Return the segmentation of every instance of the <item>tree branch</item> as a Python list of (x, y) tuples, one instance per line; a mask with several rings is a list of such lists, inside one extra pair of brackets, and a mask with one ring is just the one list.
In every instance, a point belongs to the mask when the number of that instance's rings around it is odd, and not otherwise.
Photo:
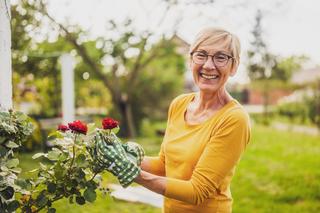
[(79, 45), (76, 40), (76, 39), (72, 33), (64, 26), (60, 23), (57, 22), (48, 12), (43, 2), (42, 1), (40, 12), (45, 15), (48, 19), (58, 26), (60, 30), (61, 30), (66, 34), (66, 38), (76, 49), (79, 54), (82, 58), (83, 60), (92, 70), (103, 82), (108, 89), (113, 93), (113, 86), (103, 73), (102, 71), (96, 63), (90, 57), (86, 49), (83, 45)]

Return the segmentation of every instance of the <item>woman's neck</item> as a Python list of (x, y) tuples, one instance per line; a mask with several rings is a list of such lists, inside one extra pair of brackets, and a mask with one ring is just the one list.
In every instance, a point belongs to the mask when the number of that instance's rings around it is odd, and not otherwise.
[(221, 108), (225, 105), (232, 100), (232, 98), (225, 89), (222, 89), (215, 93), (211, 93), (201, 92), (201, 91), (196, 94), (194, 102), (196, 106), (196, 111), (200, 112), (202, 111), (206, 111), (217, 110)]

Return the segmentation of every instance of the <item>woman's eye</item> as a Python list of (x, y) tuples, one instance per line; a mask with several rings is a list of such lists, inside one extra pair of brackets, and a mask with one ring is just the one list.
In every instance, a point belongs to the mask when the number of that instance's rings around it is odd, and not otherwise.
[(216, 54), (215, 59), (221, 61), (226, 60), (229, 58), (225, 55), (220, 54), (222, 55), (217, 55)]
[(204, 54), (198, 53), (200, 54), (195, 55), (199, 58), (205, 58), (207, 56)]

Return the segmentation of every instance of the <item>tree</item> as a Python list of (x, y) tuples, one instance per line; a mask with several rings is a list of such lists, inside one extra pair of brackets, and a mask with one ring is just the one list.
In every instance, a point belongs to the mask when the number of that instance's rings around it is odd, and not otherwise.
[(252, 32), (253, 37), (253, 41), (251, 43), (252, 49), (248, 51), (248, 55), (249, 63), (247, 67), (248, 67), (248, 74), (251, 80), (262, 80), (268, 78), (272, 75), (272, 70), (274, 67), (276, 63), (275, 62), (275, 56), (272, 54), (267, 50), (267, 46), (263, 38), (263, 32), (262, 28), (261, 23), (263, 16), (261, 10), (258, 10), (255, 19), (255, 25)]
[(308, 59), (306, 56), (302, 55), (299, 56), (291, 56), (283, 58), (278, 57), (276, 61), (276, 63), (271, 74), (270, 79), (273, 79), (282, 81), (286, 83), (290, 83), (288, 81), (290, 80), (293, 74), (294, 73), (302, 68), (302, 63), (306, 61)]
[[(166, 81), (175, 84), (179, 84), (180, 80), (178, 75), (184, 70), (182, 57), (177, 54), (174, 50), (174, 45), (171, 40), (164, 37), (159, 38), (157, 43), (151, 41), (155, 39), (153, 33), (147, 31), (140, 33), (136, 32), (132, 27), (132, 21), (129, 19), (124, 23), (109, 22), (109, 32), (117, 32), (117, 36), (101, 37), (91, 40), (79, 26), (66, 26), (58, 22), (46, 11), (46, 4), (42, 1), (38, 0), (32, 2), (28, 1), (28, 9), (40, 14), (42, 20), (48, 19), (52, 24), (52, 28), (56, 29), (60, 36), (68, 45), (64, 48), (75, 49), (79, 58), (83, 64), (78, 67), (86, 68), (89, 73), (91, 78), (100, 80), (109, 91), (111, 95), (112, 101), (121, 121), (123, 133), (131, 137), (136, 136), (136, 126), (142, 118), (141, 116), (146, 114), (142, 109), (142, 100), (146, 101), (142, 95), (137, 93), (139, 87), (144, 86), (147, 80), (155, 79), (159, 76), (152, 74), (154, 70), (159, 70), (150, 66), (154, 60), (164, 60), (163, 64), (167, 64), (166, 70), (171, 70), (177, 68), (182, 70), (180, 71), (171, 72), (171, 81)], [(149, 95), (158, 98), (154, 98), (153, 106), (165, 100), (160, 98), (162, 90), (157, 91), (153, 85), (149, 85), (149, 90), (154, 92)], [(171, 90), (163, 97), (167, 98), (176, 94), (175, 90), (179, 87), (170, 86)], [(168, 80), (159, 77), (158, 80)], [(181, 80), (184, 75), (180, 75)]]
[(262, 81), (262, 91), (264, 99), (264, 123), (268, 124), (268, 120), (269, 112), (268, 114), (269, 96), (269, 89), (270, 91), (268, 80), (271, 76), (276, 63), (275, 56), (267, 51), (267, 47), (262, 37), (263, 33), (261, 23), (262, 18), (262, 14), (261, 10), (258, 10), (255, 19), (255, 24), (254, 28), (252, 32), (254, 40), (251, 43), (252, 49), (248, 51), (248, 56), (249, 62), (247, 66), (248, 70), (248, 75), (252, 81)]

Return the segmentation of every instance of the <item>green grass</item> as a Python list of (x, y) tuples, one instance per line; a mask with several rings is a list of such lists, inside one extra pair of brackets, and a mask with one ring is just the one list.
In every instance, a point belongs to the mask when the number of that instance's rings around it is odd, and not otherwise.
[(238, 167), (232, 183), (232, 189), (234, 200), (234, 212), (288, 212), (292, 213), (297, 212), (320, 212), (320, 137), (311, 136), (289, 132), (280, 132), (266, 127), (254, 126), (252, 139)]
[[(270, 128), (257, 125), (253, 127), (253, 133), (251, 141), (238, 166), (232, 182), (232, 192), (234, 200), (233, 208), (233, 212), (238, 213), (266, 213), (280, 212), (301, 213), (320, 212), (320, 137), (311, 136), (290, 132), (280, 132)], [(161, 213), (160, 209), (141, 204), (136, 204), (115, 200), (109, 196), (99, 194), (95, 203), (82, 206), (75, 204), (70, 204), (65, 200), (61, 200), (53, 204), (58, 213), (61, 212), (75, 213), (88, 212), (133, 213), (137, 212), (152, 213)], [(137, 139), (145, 148), (148, 155), (154, 155), (158, 153), (161, 141), (161, 137), (154, 137), (152, 138), (139, 138)], [(20, 164), (24, 171), (30, 170), (37, 167), (37, 163), (31, 159), (32, 154), (20, 154)], [(109, 182), (116, 182), (116, 179), (110, 175), (106, 174), (103, 177)], [(31, 176), (27, 173), (23, 173), (24, 176)]]

